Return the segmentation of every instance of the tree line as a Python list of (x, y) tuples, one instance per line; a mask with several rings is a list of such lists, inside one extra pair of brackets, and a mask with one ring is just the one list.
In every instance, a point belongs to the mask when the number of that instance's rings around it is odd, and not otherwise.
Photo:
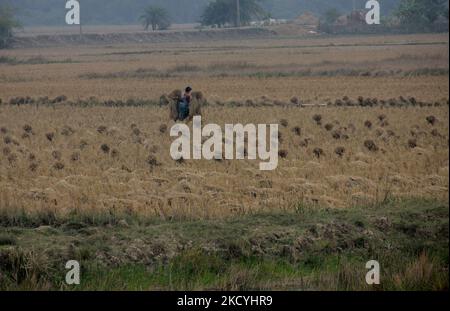
[[(448, 32), (448, 19), (449, 15), (448, 0), (401, 0), (396, 8), (389, 14), (384, 14), (381, 23), (384, 27), (384, 29), (393, 29), (394, 26), (407, 32), (433, 31), (442, 27), (436, 23), (439, 21), (446, 23)], [(331, 8), (324, 13), (321, 20), (320, 31), (332, 32), (338, 20), (343, 14), (335, 8)], [(353, 22), (364, 23), (364, 18), (356, 14), (355, 16), (350, 16), (350, 20), (355, 17), (361, 19)]]
[[(234, 26), (236, 27), (249, 25), (252, 20), (263, 20), (272, 17), (272, 13), (265, 9), (263, 5), (264, 0), (212, 0), (204, 9), (199, 21), (204, 26), (211, 26), (220, 28), (227, 26)], [(398, 19), (401, 25), (409, 27), (413, 26), (417, 30), (424, 28), (436, 22), (440, 16), (448, 19), (448, 0), (401, 0), (398, 7), (394, 10), (394, 14), (390, 16)], [(145, 13), (140, 17), (146, 30), (151, 25), (152, 30), (165, 30), (171, 25), (170, 12), (162, 7), (156, 6), (150, 6), (145, 9)], [(334, 23), (342, 14), (334, 7), (325, 11), (321, 17), (322, 22), (329, 24)]]
[[(268, 17), (269, 13), (261, 6), (263, 0), (215, 0), (208, 3), (208, 4), (204, 9), (199, 21), (204, 26), (211, 26), (218, 27), (233, 26), (237, 27), (242, 26), (249, 25), (251, 21), (255, 19), (259, 20)], [(152, 5), (146, 8), (144, 13), (140, 18), (143, 23), (145, 29), (148, 30), (151, 25), (152, 30), (163, 30), (168, 29), (171, 23), (170, 16), (170, 12), (162, 7)]]
[[(273, 3), (273, 0), (210, 0), (205, 2), (205, 6), (198, 8), (200, 14), (198, 20), (203, 26), (221, 27), (244, 26), (249, 24), (254, 20), (261, 20), (269, 18), (273, 16), (273, 12), (267, 9), (268, 3)], [(400, 24), (410, 28), (415, 31), (425, 29), (430, 25), (434, 23), (440, 18), (444, 18), (448, 20), (448, 0), (401, 0), (391, 15), (399, 20)], [(161, 5), (154, 4), (149, 6), (143, 6), (138, 19), (142, 22), (144, 29), (161, 30), (168, 29), (172, 23), (181, 23), (181, 19), (177, 19), (177, 10), (172, 11)], [(11, 41), (13, 33), (13, 29), (21, 26), (16, 16), (16, 11), (9, 5), (0, 5), (0, 48), (7, 47)], [(335, 0), (331, 6), (331, 8), (328, 0), (328, 9), (323, 11), (321, 15), (321, 19), (323, 23), (332, 24), (338, 19), (341, 14), (339, 10), (333, 6), (340, 3), (345, 0)], [(181, 8), (189, 13), (191, 4), (181, 0), (171, 0), (171, 3), (179, 3)], [(83, 5), (88, 0), (80, 0)], [(319, 5), (322, 0), (316, 0)], [(195, 0), (191, 2), (199, 4)], [(123, 14), (129, 14), (126, 10)], [(111, 0), (111, 4), (115, 1)], [(297, 12), (298, 15), (302, 12)]]

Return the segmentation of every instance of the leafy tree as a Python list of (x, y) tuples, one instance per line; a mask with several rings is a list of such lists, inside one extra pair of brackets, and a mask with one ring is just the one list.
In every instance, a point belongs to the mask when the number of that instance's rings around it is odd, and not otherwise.
[[(227, 24), (233, 24), (238, 27), (237, 14), (237, 0), (216, 0), (209, 3), (203, 13), (201, 19), (201, 23), (204, 25), (216, 25), (219, 27), (225, 26)], [(260, 19), (267, 16), (267, 14), (261, 5), (261, 0), (240, 0), (240, 17), (241, 25), (247, 25), (255, 18)]]
[(10, 43), (13, 36), (13, 29), (17, 27), (20, 27), (20, 24), (16, 20), (14, 16), (14, 11), (11, 7), (7, 6), (0, 6), (0, 48), (4, 48), (9, 46)]
[(446, 7), (447, 0), (402, 0), (396, 12), (396, 16), (399, 18), (401, 23), (405, 25), (410, 25), (425, 26), (433, 24), (440, 16), (444, 16), (448, 10), (447, 5)]
[(169, 28), (171, 24), (169, 14), (165, 8), (154, 6), (150, 6), (145, 9), (144, 14), (140, 18), (146, 31), (151, 27), (153, 31), (158, 30), (165, 30)]
[(216, 25), (220, 28), (228, 23), (233, 20), (233, 15), (230, 8), (230, 0), (218, 0), (209, 3), (205, 9), (201, 17), (201, 21), (202, 25)]
[[(267, 16), (267, 14), (263, 8), (262, 9), (261, 2), (263, 0), (240, 0), (240, 7), (241, 23), (244, 25), (248, 25), (254, 18), (259, 19), (260, 19)], [(235, 8), (234, 13), (235, 16), (237, 11), (237, 10)]]
[(341, 15), (339, 12), (336, 8), (333, 8), (328, 10), (324, 13), (324, 17), (325, 23), (330, 24), (334, 24), (338, 19)]

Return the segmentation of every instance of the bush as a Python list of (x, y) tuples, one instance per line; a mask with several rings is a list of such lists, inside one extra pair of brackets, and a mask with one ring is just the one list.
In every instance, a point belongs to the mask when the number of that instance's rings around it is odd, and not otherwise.
[(441, 17), (448, 19), (448, 9), (446, 5), (447, 1), (443, 0), (402, 0), (399, 5), (396, 14), (402, 24), (413, 30), (419, 30), (429, 28)]
[(256, 18), (260, 19), (267, 15), (260, 3), (262, 0), (240, 0), (240, 20), (237, 16), (237, 12), (236, 1), (232, 0), (216, 0), (210, 2), (206, 7), (201, 17), (201, 24), (207, 26), (222, 27), (233, 24), (237, 27), (244, 25), (249, 25), (252, 19)]
[(153, 31), (158, 30), (164, 30), (168, 29), (171, 25), (169, 14), (165, 9), (160, 7), (154, 6), (150, 6), (145, 9), (144, 14), (140, 18), (146, 31), (151, 27)]

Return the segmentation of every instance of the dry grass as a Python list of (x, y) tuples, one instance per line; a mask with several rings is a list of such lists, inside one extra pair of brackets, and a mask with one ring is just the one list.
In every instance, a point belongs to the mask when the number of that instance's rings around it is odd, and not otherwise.
[[(419, 102), (448, 102), (448, 35), (409, 35), (302, 39), (276, 38), (263, 40), (166, 43), (162, 44), (66, 47), (0, 51), (0, 93), (4, 104), (16, 97), (54, 98), (55, 107), (26, 107), (0, 106), (0, 208), (7, 213), (23, 212), (59, 215), (80, 212), (122, 212), (161, 217), (167, 219), (174, 217), (207, 218), (275, 209), (293, 209), (299, 203), (340, 207), (378, 202), (392, 196), (412, 196), (448, 199), (448, 104), (437, 107), (381, 108), (338, 107), (316, 108), (274, 107), (274, 103), (310, 104), (335, 102), (339, 107), (357, 98), (361, 102), (402, 97)], [(213, 105), (204, 110), (205, 122), (224, 123), (281, 123), (280, 165), (275, 172), (259, 172), (256, 161), (174, 161), (169, 157), (170, 136), (166, 110), (162, 108), (129, 107), (115, 108), (98, 107), (80, 108), (59, 104), (68, 101), (75, 102), (95, 96), (94, 102), (121, 100), (135, 107), (139, 103), (159, 103), (161, 95), (189, 84), (203, 92)], [(385, 76), (350, 76), (348, 72), (391, 72)], [(246, 103), (248, 107), (220, 106), (226, 102)], [(259, 102), (270, 102), (271, 107), (250, 107)], [(421, 75), (405, 76), (404, 72), (415, 72)], [(333, 75), (318, 75), (313, 72), (329, 72)], [(303, 76), (289, 73), (312, 72)]]
[(296, 39), (279, 38), (238, 41), (184, 42), (146, 45), (82, 46), (77, 48), (63, 47), (1, 51), (0, 56), (6, 62), (0, 64), (0, 94), (4, 101), (16, 96), (53, 97), (63, 94), (74, 100), (94, 95), (102, 100), (113, 99), (143, 98), (156, 100), (161, 95), (189, 84), (205, 93), (211, 101), (245, 100), (267, 95), (274, 99), (288, 101), (294, 97), (315, 102), (323, 102), (329, 99), (341, 98), (345, 95), (355, 99), (359, 96), (390, 98), (402, 95), (412, 96), (424, 101), (435, 100), (448, 97), (448, 35), (409, 35), (405, 36), (384, 36)]
[[(173, 161), (168, 153), (172, 140), (167, 130), (174, 123), (166, 122), (167, 108), (79, 108), (66, 106), (48, 107), (23, 106), (19, 107), (3, 106), (0, 110), (1, 137), (0, 178), (0, 198), (2, 212), (23, 211), (27, 213), (52, 214), (56, 217), (78, 212), (123, 213), (169, 218), (212, 218), (270, 210), (295, 209), (299, 203), (340, 208), (353, 205), (378, 203), (393, 197), (421, 197), (448, 200), (448, 107), (400, 108), (245, 108), (213, 107), (204, 109), (205, 122), (226, 123), (282, 123), (281, 130), (280, 162), (277, 170), (270, 172), (259, 172), (258, 161)], [(368, 120), (372, 123), (371, 129), (364, 125)], [(339, 131), (339, 137), (332, 137), (334, 131)], [(428, 121), (435, 115), (434, 125)], [(326, 129), (333, 124), (333, 131)]]
[[(59, 289), (62, 260), (79, 258), (86, 269), (82, 288), (93, 289), (265, 289), (364, 289), (364, 263), (369, 257), (382, 260), (383, 282), (379, 289), (448, 289), (448, 197), (449, 179), (448, 35), (427, 35), (309, 38), (279, 38), (247, 40), (128, 45), (67, 47), (0, 51), (0, 266), (4, 268), (0, 289)], [(160, 96), (189, 84), (204, 93), (210, 104), (202, 107), (203, 124), (278, 123), (280, 131), (279, 165), (275, 171), (259, 171), (259, 161), (214, 161), (172, 160), (169, 153), (171, 141), (167, 97)], [(159, 273), (152, 264), (158, 262), (164, 263)], [(326, 104), (321, 107), (307, 104)]]

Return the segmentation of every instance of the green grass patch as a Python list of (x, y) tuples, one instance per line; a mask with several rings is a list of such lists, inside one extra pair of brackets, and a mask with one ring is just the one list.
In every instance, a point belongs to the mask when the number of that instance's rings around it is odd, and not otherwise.
[(15, 57), (1, 56), (0, 57), (0, 64), (15, 65), (30, 65), (51, 64), (60, 64), (75, 63), (79, 63), (75, 61), (74, 61), (70, 58), (68, 58), (60, 60), (50, 60), (41, 56), (32, 57), (27, 59), (19, 59)]
[[(294, 211), (265, 213), (213, 220), (176, 220), (142, 219), (137, 215), (129, 215), (124, 226), (118, 215), (96, 216), (74, 214), (39, 227), (18, 225), (0, 228), (0, 288), (7, 290), (21, 289), (106, 290), (264, 290), (439, 290), (448, 290), (448, 258), (449, 212), (448, 203), (429, 200), (388, 200), (382, 204), (344, 209), (333, 209), (299, 205)], [(76, 259), (82, 264), (81, 286), (69, 286), (64, 283), (65, 261)], [(373, 259), (379, 261), (382, 269), (381, 285), (372, 287), (365, 284), (366, 262)]]

